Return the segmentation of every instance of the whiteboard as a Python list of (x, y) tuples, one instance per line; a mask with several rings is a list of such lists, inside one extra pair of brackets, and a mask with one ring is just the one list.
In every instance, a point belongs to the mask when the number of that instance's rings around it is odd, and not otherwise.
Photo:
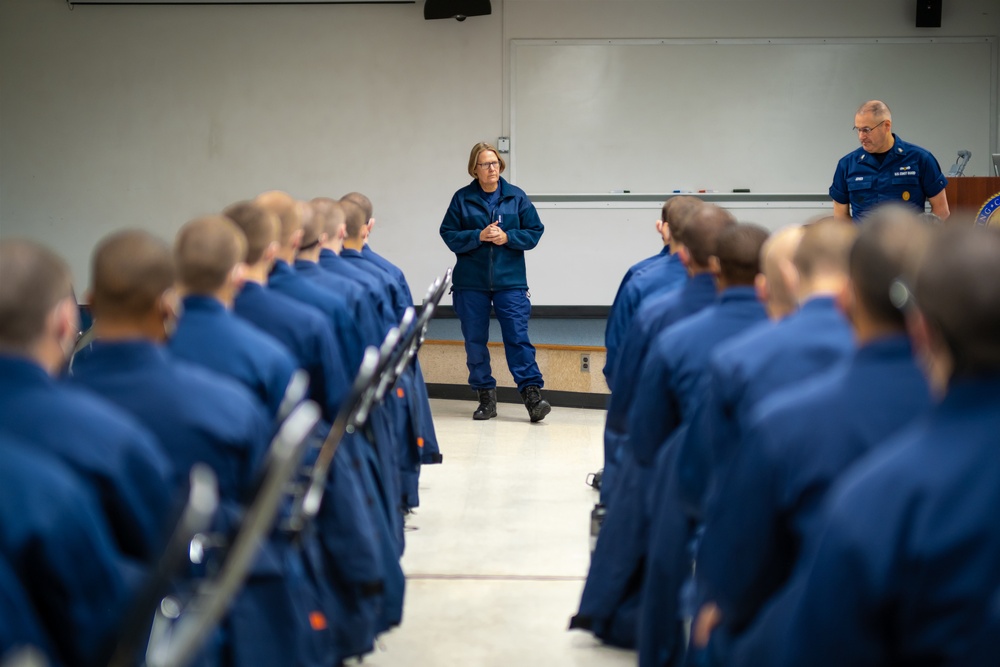
[(775, 193), (826, 193), (838, 159), (859, 146), (852, 128), (855, 109), (867, 99), (881, 99), (891, 107), (896, 135), (931, 150), (946, 173), (961, 148), (973, 151), (964, 175), (988, 175), (990, 154), (997, 151), (997, 61), (995, 37), (964, 38), (708, 40), (511, 40), (510, 97), (511, 138), (510, 179), (529, 193), (667, 192), (702, 189), (729, 192), (736, 188)]

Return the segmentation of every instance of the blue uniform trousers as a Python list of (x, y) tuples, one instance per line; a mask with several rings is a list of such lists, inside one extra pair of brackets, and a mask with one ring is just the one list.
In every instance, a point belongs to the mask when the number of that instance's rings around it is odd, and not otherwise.
[(641, 600), (637, 639), (640, 667), (664, 667), (668, 665), (679, 665), (685, 654), (683, 627), (683, 612), (679, 600), (682, 589), (691, 574), (691, 556), (689, 544), (694, 531), (694, 523), (681, 507), (677, 492), (677, 456), (679, 452), (678, 441), (662, 449), (657, 454), (656, 470), (651, 487), (652, 507), (649, 542)]
[(535, 349), (528, 339), (528, 324), (531, 308), (526, 289), (501, 290), (492, 292), (456, 289), (453, 293), (453, 304), (460, 320), (466, 349), (469, 372), (469, 384), (474, 389), (495, 389), (496, 381), (492, 375), (488, 348), (490, 309), (491, 303), (500, 324), (508, 367), (520, 392), (529, 386), (543, 387), (543, 379), (535, 360)]

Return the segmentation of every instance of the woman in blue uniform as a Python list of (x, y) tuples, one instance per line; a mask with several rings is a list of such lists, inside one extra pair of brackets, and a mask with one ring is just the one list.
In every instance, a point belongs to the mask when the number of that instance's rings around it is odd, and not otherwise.
[(472, 418), (483, 421), (496, 416), (496, 379), (492, 376), (488, 347), (490, 310), (491, 304), (500, 323), (508, 367), (522, 396), (532, 422), (541, 421), (552, 409), (540, 395), (544, 380), (535, 360), (535, 350), (529, 341), (527, 328), (530, 312), (524, 258), (524, 252), (536, 246), (544, 230), (535, 208), (524, 192), (501, 177), (506, 163), (492, 144), (481, 142), (472, 147), (467, 171), (474, 180), (455, 193), (440, 228), (441, 237), (457, 257), (453, 275), (453, 303), (461, 324), (466, 350), (470, 385), (478, 394), (480, 403)]

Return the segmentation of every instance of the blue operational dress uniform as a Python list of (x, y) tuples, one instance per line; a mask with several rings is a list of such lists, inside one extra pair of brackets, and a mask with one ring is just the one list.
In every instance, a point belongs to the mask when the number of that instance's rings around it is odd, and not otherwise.
[(168, 349), (176, 358), (188, 361), (234, 379), (252, 392), (266, 408), (273, 420), (276, 416), (297, 365), (290, 353), (278, 341), (237, 317), (214, 297), (190, 295), (183, 299), (183, 313), (168, 344)]
[[(164, 347), (145, 340), (110, 342), (97, 340), (88, 356), (74, 365), (74, 380), (98, 393), (133, 414), (157, 436), (176, 466), (178, 487), (183, 488), (190, 468), (198, 461), (209, 465), (217, 476), (222, 505), (218, 528), (228, 530), (242, 503), (251, 502), (273, 426), (264, 409), (249, 391), (230, 378), (172, 357)], [(296, 613), (298, 601), (290, 591), (301, 583), (289, 568), (289, 551), (269, 540), (255, 562), (246, 587), (235, 600), (227, 624), (230, 639), (228, 650), (234, 665), (288, 665), (290, 652), (297, 652), (308, 643), (308, 619)]]
[(43, 368), (24, 358), (0, 355), (0, 432), (30, 441), (34, 447), (52, 455), (78, 474), (99, 501), (120, 553), (136, 561), (151, 563), (157, 558), (163, 545), (174, 500), (174, 467), (152, 433), (115, 406), (91, 394), (51, 378)]
[(0, 659), (16, 651), (30, 647), (36, 649), (51, 663), (54, 659), (51, 642), (33, 607), (28, 595), (8, 561), (6, 555), (0, 553)]
[(647, 569), (647, 584), (642, 601), (639, 640), (640, 663), (643, 667), (668, 664), (684, 653), (674, 633), (679, 617), (695, 611), (687, 608), (679, 613), (678, 598), (689, 581), (699, 523), (703, 520), (704, 504), (712, 482), (739, 441), (747, 416), (754, 406), (775, 391), (826, 370), (847, 357), (853, 349), (852, 334), (848, 324), (830, 297), (815, 297), (805, 302), (799, 310), (777, 323), (763, 321), (716, 347), (709, 359), (700, 400), (684, 432), (678, 434), (669, 470), (658, 470), (656, 501)]
[(625, 287), (636, 274), (651, 264), (670, 255), (670, 245), (664, 245), (662, 249), (655, 255), (646, 258), (634, 264), (627, 270), (620, 283), (610, 310), (614, 310)]
[[(54, 458), (37, 451), (37, 443), (14, 439), (3, 433), (0, 437), (0, 555), (9, 564), (49, 637), (57, 659), (61, 664), (86, 667), (106, 664), (130, 596), (119, 565), (119, 557), (109, 528), (91, 490), (86, 488), (77, 475)], [(73, 436), (73, 429), (67, 428), (64, 434), (69, 441)]]
[(245, 501), (266, 451), (272, 427), (261, 405), (250, 392), (234, 381), (186, 362), (174, 359), (164, 347), (147, 341), (108, 342), (99, 340), (93, 344), (92, 352), (74, 365), (73, 382), (97, 393), (132, 415), (157, 436), (174, 465), (177, 488), (185, 488), (190, 468), (199, 461), (209, 465), (217, 475), (221, 499)]
[(413, 305), (408, 286), (400, 282), (395, 275), (375, 262), (371, 254), (345, 247), (341, 250), (340, 258), (346, 261), (348, 265), (366, 273), (377, 280), (388, 297), (393, 313), (393, 326), (401, 320), (406, 309)]
[(718, 345), (766, 319), (766, 314), (752, 287), (734, 287), (725, 290), (719, 297), (718, 303), (688, 318), (682, 323), (660, 334), (650, 347), (629, 414), (628, 429), (628, 444), (640, 465), (653, 466), (657, 449), (685, 418), (691, 418), (696, 400), (700, 400), (711, 354)]
[[(492, 375), (488, 348), (490, 309), (492, 305), (500, 324), (508, 367), (520, 392), (529, 386), (544, 387), (543, 378), (535, 360), (535, 350), (528, 337), (528, 324), (531, 309), (528, 297), (524, 253), (536, 247), (545, 229), (532, 203), (524, 192), (501, 177), (494, 193), (486, 193), (476, 180), (457, 191), (453, 197), (439, 229), (441, 237), (457, 258), (453, 274), (453, 303), (460, 321), (465, 344), (470, 386), (474, 389), (495, 389), (496, 381)], [(496, 221), (509, 238), (506, 244), (498, 245), (479, 240), (481, 231)]]
[(609, 314), (605, 335), (607, 353), (604, 375), (613, 392), (617, 387), (616, 374), (620, 348), (630, 328), (636, 313), (645, 299), (674, 289), (684, 284), (688, 279), (688, 273), (678, 254), (667, 254), (658, 257), (633, 277), (622, 289)]
[(637, 634), (638, 608), (643, 585), (644, 562), (649, 544), (650, 484), (658, 450), (692, 412), (712, 350), (724, 341), (767, 317), (752, 287), (739, 286), (726, 289), (719, 295), (717, 303), (677, 323), (662, 333), (651, 347), (629, 419), (629, 441), (625, 448), (619, 489), (609, 509), (597, 543), (578, 613), (571, 622), (571, 627), (587, 629), (604, 642), (634, 648)]
[(827, 489), (846, 468), (931, 409), (931, 397), (924, 375), (917, 366), (909, 340), (902, 334), (867, 342), (856, 351), (849, 362), (819, 376), (775, 393), (759, 405), (711, 504), (698, 557), (697, 577), (699, 598), (717, 603), (722, 612), (722, 623), (714, 632), (734, 636), (742, 632), (792, 572), (806, 536), (815, 530), (816, 517)]
[(711, 305), (717, 297), (715, 280), (711, 273), (705, 272), (696, 275), (677, 288), (666, 293), (650, 297), (639, 309), (624, 339), (613, 375), (620, 379), (610, 396), (604, 434), (605, 454), (604, 474), (601, 489), (601, 501), (607, 505), (612, 501), (619, 464), (619, 451), (628, 436), (627, 424), (628, 414), (649, 347), (657, 336), (675, 323)]
[(332, 423), (352, 381), (345, 368), (343, 359), (338, 352), (331, 327), (321, 312), (314, 308), (257, 283), (247, 281), (235, 299), (233, 311), (237, 316), (246, 320), (284, 345), (296, 359), (298, 366), (307, 372), (310, 378), (309, 396), (321, 407), (324, 418)]
[[(328, 249), (321, 250), (319, 264), (324, 269), (358, 282), (364, 291), (366, 297), (373, 306), (378, 326), (379, 342), (391, 328), (400, 322), (404, 312), (394, 310), (392, 292), (393, 287), (401, 297), (400, 304), (405, 306), (410, 291), (404, 279), (394, 281), (388, 269), (382, 269), (375, 253), (366, 246), (367, 252), (344, 250), (349, 254), (353, 253), (351, 260), (347, 260)], [(437, 439), (429, 406), (426, 386), (418, 360), (414, 359), (412, 366), (408, 367), (400, 381), (406, 385), (404, 396), (411, 418), (415, 423), (413, 427), (422, 464), (440, 463), (443, 459)], [(383, 260), (391, 269), (396, 267)]]
[(345, 260), (332, 250), (325, 248), (320, 251), (319, 264), (322, 269), (349, 279), (358, 284), (363, 291), (364, 295), (373, 305), (381, 328), (380, 334), (383, 338), (389, 328), (398, 322), (395, 313), (390, 295), (379, 280), (351, 262)]
[(777, 390), (827, 370), (848, 358), (854, 350), (853, 334), (849, 324), (830, 296), (815, 296), (805, 301), (797, 311), (775, 323), (765, 322), (719, 347), (710, 360), (705, 395), (684, 439), (679, 459), (683, 498), (694, 515), (700, 514), (713, 477), (739, 442), (747, 417), (760, 401)]
[(1000, 375), (994, 372), (975, 378), (952, 378), (946, 397), (923, 418), (881, 446), (842, 475), (828, 492), (818, 530), (811, 535), (791, 581), (743, 640), (754, 645), (758, 635), (766, 642), (752, 651), (738, 643), (732, 665), (760, 664), (752, 655), (767, 655), (771, 665), (851, 666), (961, 664), (988, 619), (1000, 579), (1000, 459), (997, 455), (997, 435), (1000, 431)]
[(860, 147), (841, 159), (837, 166), (829, 193), (833, 200), (841, 204), (850, 204), (851, 216), (856, 221), (861, 220), (869, 210), (882, 203), (891, 202), (909, 206), (919, 213), (924, 212), (926, 199), (936, 196), (946, 187), (947, 181), (935, 157), (925, 149), (902, 140), (894, 134), (894, 144), (880, 164), (877, 158)]
[(292, 267), (300, 274), (303, 275), (324, 289), (339, 295), (344, 299), (356, 323), (364, 345), (373, 345), (377, 347), (382, 341), (384, 335), (377, 317), (374, 304), (365, 299), (363, 290), (359, 284), (341, 275), (325, 270), (316, 262), (297, 259)]
[(370, 245), (366, 242), (362, 247), (361, 253), (364, 258), (377, 266), (390, 275), (399, 285), (407, 301), (407, 306), (413, 305), (413, 300), (412, 293), (402, 270), (372, 249)]
[[(426, 388), (416, 363), (413, 369), (408, 369), (400, 379), (399, 388), (403, 394), (401, 398), (396, 391), (388, 396), (383, 408), (374, 412), (372, 428), (383, 435), (380, 439), (373, 437), (379, 447), (384, 449), (386, 439), (395, 450), (392, 455), (399, 469), (400, 480), (399, 485), (403, 508), (419, 506), (418, 480), (421, 463), (440, 463), (440, 453), (426, 396)], [(392, 302), (394, 310), (393, 327), (399, 323), (410, 304), (408, 293), (392, 275), (360, 251), (344, 248), (340, 257), (346, 263), (377, 281), (383, 293)]]
[(273, 266), (269, 279), (268, 287), (299, 301), (319, 309), (327, 319), (333, 331), (343, 363), (352, 379), (359, 367), (364, 349), (364, 339), (358, 325), (354, 320), (345, 299), (312, 283), (308, 278), (298, 273), (287, 263), (278, 259)]

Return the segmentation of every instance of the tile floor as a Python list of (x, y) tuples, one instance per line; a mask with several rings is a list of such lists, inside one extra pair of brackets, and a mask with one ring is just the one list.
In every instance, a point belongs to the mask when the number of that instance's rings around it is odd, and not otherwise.
[(408, 521), (407, 549), (402, 563), (408, 578), (403, 624), (380, 639), (381, 646), (363, 662), (372, 667), (459, 665), (481, 667), (521, 665), (598, 667), (636, 664), (635, 653), (602, 646), (587, 633), (566, 631), (569, 619), (575, 612), (589, 564), (589, 514), (598, 494), (585, 484), (585, 477), (601, 466), (604, 411), (557, 408), (540, 424), (530, 424), (522, 405), (500, 404), (496, 420), (473, 422), (474, 402), (431, 400), (444, 465), (424, 467), (421, 478), (421, 506)]

